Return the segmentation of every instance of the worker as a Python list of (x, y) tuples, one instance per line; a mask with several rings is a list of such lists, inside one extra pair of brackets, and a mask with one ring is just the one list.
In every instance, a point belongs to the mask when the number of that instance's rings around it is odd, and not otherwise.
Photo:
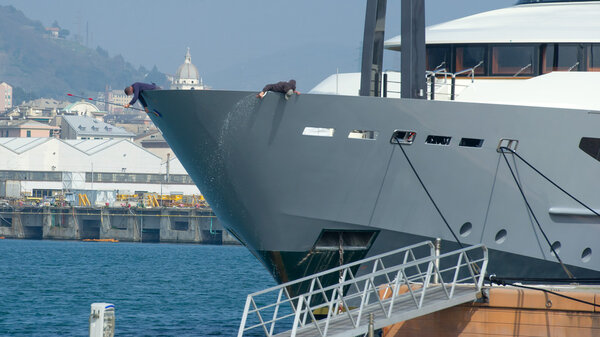
[(136, 82), (131, 85), (125, 88), (124, 91), (127, 96), (133, 95), (132, 99), (129, 103), (124, 105), (125, 108), (128, 108), (134, 104), (135, 104), (138, 98), (146, 113), (149, 113), (149, 110), (145, 101), (140, 95), (141, 92), (148, 90), (154, 90), (161, 89), (156, 84), (152, 83), (151, 84), (139, 82)]
[(287, 101), (294, 93), (300, 96), (300, 92), (296, 91), (296, 81), (292, 79), (288, 82), (282, 81), (277, 83), (271, 84), (267, 84), (260, 93), (255, 96), (262, 99), (268, 91), (279, 92), (286, 94), (284, 97)]

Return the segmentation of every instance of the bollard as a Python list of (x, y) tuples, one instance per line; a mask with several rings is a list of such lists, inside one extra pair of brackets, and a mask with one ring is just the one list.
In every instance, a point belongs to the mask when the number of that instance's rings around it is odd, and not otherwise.
[(374, 314), (370, 312), (369, 317), (368, 333), (368, 337), (374, 337)]
[(115, 306), (110, 303), (93, 303), (91, 306), (91, 313), (89, 319), (89, 337), (114, 337), (115, 323)]
[[(436, 257), (440, 256), (441, 250), (441, 242), (442, 242), (441, 238), (436, 238), (435, 241), (434, 245), (435, 247), (435, 253)], [(437, 270), (434, 275), (434, 278), (433, 283), (435, 284), (439, 283), (438, 275), (439, 269), (439, 259), (436, 259), (435, 262), (436, 270)]]

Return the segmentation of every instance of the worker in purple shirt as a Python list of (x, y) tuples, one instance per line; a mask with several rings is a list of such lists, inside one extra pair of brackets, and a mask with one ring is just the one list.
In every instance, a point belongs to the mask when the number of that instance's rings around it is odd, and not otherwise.
[(271, 84), (267, 84), (260, 93), (255, 96), (262, 99), (268, 91), (280, 92), (285, 94), (285, 99), (288, 100), (294, 93), (298, 95), (301, 93), (296, 90), (296, 81), (293, 79), (287, 82), (283, 81), (277, 83)]
[(143, 98), (140, 95), (141, 92), (147, 90), (155, 90), (160, 88), (153, 83), (151, 84), (139, 82), (136, 82), (131, 85), (125, 88), (124, 91), (127, 96), (133, 95), (132, 99), (129, 103), (124, 105), (125, 108), (128, 108), (134, 104), (138, 99), (146, 112), (147, 114), (149, 111), (147, 105)]

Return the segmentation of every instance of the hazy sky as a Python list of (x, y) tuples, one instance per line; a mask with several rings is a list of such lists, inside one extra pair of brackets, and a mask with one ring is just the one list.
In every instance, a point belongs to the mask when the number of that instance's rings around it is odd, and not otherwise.
[[(261, 75), (274, 81), (305, 73), (304, 83), (299, 82), (299, 88), (307, 90), (337, 69), (341, 72), (358, 71), (366, 0), (303, 0), (299, 1), (279, 0), (172, 0), (168, 1), (148, 0), (105, 0), (99, 1), (77, 0), (0, 0), (1, 5), (11, 4), (32, 19), (39, 20), (48, 27), (55, 19), (64, 28), (82, 36), (85, 44), (86, 28), (88, 26), (90, 47), (102, 46), (112, 56), (119, 54), (135, 66), (143, 65), (147, 68), (157, 65), (160, 71), (173, 74), (184, 59), (186, 48), (191, 47), (192, 59), (206, 83), (216, 88), (242, 88), (259, 86), (255, 81), (264, 81)], [(506, 7), (514, 4), (517, 0), (425, 0), (427, 24), (433, 24), (491, 9)], [(386, 39), (400, 34), (400, 0), (388, 0)], [(385, 69), (399, 69), (399, 60), (390, 51), (386, 55)]]

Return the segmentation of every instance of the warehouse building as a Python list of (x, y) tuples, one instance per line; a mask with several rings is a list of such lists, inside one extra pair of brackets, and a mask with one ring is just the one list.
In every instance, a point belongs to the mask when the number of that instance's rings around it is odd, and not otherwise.
[(117, 190), (124, 194), (139, 192), (146, 192), (166, 194), (180, 193), (189, 195), (201, 194), (177, 158), (172, 157), (165, 160), (127, 139), (75, 139), (69, 140), (53, 138), (25, 138), (8, 137), (0, 139), (0, 175), (0, 181), (20, 181), (21, 191), (39, 197), (70, 189), (89, 190)]

